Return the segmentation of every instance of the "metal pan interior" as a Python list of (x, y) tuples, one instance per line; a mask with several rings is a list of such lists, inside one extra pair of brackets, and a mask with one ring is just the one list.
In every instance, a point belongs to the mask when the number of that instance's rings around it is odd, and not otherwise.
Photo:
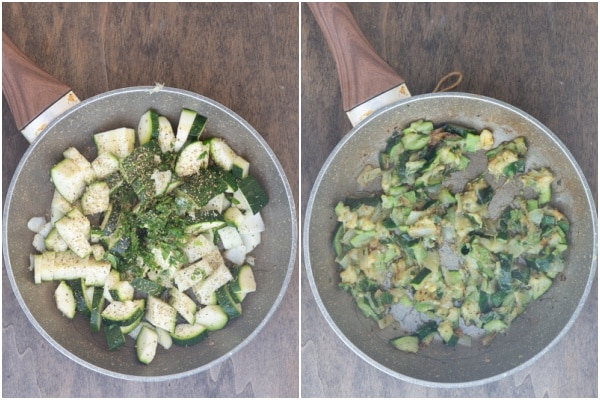
[[(51, 123), (26, 152), (16, 170), (5, 203), (3, 225), (3, 252), (9, 278), (15, 294), (26, 315), (42, 336), (68, 357), (93, 370), (118, 378), (141, 381), (156, 381), (185, 376), (207, 369), (229, 357), (255, 338), (277, 308), (289, 283), (295, 260), (297, 237), (294, 201), (284, 172), (276, 157), (262, 137), (247, 122), (227, 108), (205, 97), (189, 92), (172, 88), (134, 87), (108, 92), (86, 100)], [(91, 161), (96, 155), (92, 134), (123, 126), (136, 128), (141, 115), (151, 107), (176, 125), (182, 107), (193, 109), (208, 118), (205, 136), (221, 136), (240, 154), (251, 162), (251, 172), (262, 184), (271, 200), (262, 213), (267, 230), (263, 235), (263, 241), (255, 253), (257, 262), (255, 272), (258, 290), (244, 300), (243, 317), (230, 321), (228, 328), (214, 333), (203, 343), (190, 348), (159, 349), (153, 362), (148, 367), (137, 362), (133, 341), (128, 341), (125, 348), (115, 352), (108, 352), (103, 334), (91, 334), (87, 322), (81, 317), (68, 322), (56, 309), (53, 299), (54, 284), (34, 285), (29, 257), (34, 251), (31, 243), (32, 234), (27, 228), (27, 221), (34, 216), (49, 216), (49, 207), (54, 189), (49, 179), (49, 168), (62, 158), (62, 153), (68, 146), (75, 146)]]
[[(345, 136), (332, 152), (322, 168), (312, 189), (304, 222), (303, 249), (308, 279), (317, 302), (327, 321), (342, 340), (364, 360), (395, 377), (424, 385), (446, 387), (462, 387), (496, 380), (531, 364), (564, 336), (582, 308), (592, 284), (596, 269), (597, 237), (595, 206), (584, 176), (571, 154), (555, 135), (535, 119), (510, 105), (485, 97), (459, 93), (444, 93), (416, 96), (382, 109), (361, 123)], [(386, 140), (393, 131), (421, 118), (431, 120), (435, 123), (450, 122), (480, 129), (492, 129), (498, 142), (519, 135), (525, 136), (529, 144), (528, 166), (549, 166), (558, 176), (554, 190), (554, 204), (571, 220), (570, 245), (564, 280), (556, 280), (552, 288), (512, 323), (508, 333), (500, 335), (487, 348), (475, 342), (471, 347), (449, 347), (436, 342), (415, 355), (392, 350), (386, 341), (397, 335), (393, 326), (381, 331), (376, 324), (361, 315), (350, 296), (337, 288), (339, 280), (331, 242), (336, 220), (333, 209), (337, 202), (361, 190), (355, 179), (366, 164), (377, 164), (377, 153), (384, 148)]]

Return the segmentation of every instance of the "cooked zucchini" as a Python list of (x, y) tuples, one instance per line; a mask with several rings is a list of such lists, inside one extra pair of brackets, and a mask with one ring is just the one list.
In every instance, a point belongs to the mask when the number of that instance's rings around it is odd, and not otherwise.
[[(488, 129), (477, 130), (452, 123), (435, 126), (429, 121), (419, 120), (392, 134), (379, 156), (378, 175), (381, 179), (381, 193), (340, 200), (333, 209), (338, 223), (332, 235), (332, 245), (339, 268), (340, 288), (349, 293), (364, 316), (376, 320), (381, 327), (389, 325), (391, 306), (400, 305), (419, 315), (424, 324), (414, 332), (391, 340), (391, 345), (403, 351), (414, 352), (429, 344), (436, 335), (449, 347), (471, 341), (458, 327), (462, 324), (472, 327), (490, 338), (509, 329), (511, 322), (523, 312), (528, 304), (548, 291), (555, 277), (563, 272), (568, 242), (569, 221), (560, 211), (550, 205), (554, 176), (548, 167), (526, 170), (527, 140), (519, 136), (494, 146), (494, 134)], [(445, 184), (452, 173), (464, 170), (471, 162), (468, 154), (480, 152), (487, 161), (486, 169), (457, 189)], [(488, 209), (494, 201), (499, 186), (511, 183), (521, 190), (503, 211), (493, 217)], [(218, 291), (219, 300), (226, 298), (226, 287), (236, 287), (237, 280)], [(240, 209), (249, 208), (240, 195)]]

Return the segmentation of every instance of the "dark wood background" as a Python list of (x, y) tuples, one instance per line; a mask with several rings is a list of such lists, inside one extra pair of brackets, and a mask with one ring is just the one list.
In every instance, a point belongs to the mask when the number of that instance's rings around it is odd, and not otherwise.
[[(597, 202), (598, 96), (597, 79), (597, 4), (557, 3), (514, 4), (480, 3), (351, 3), (350, 7), (365, 35), (377, 52), (405, 79), (413, 95), (431, 92), (443, 75), (456, 70), (464, 74), (463, 83), (455, 90), (485, 95), (512, 104), (540, 120), (560, 138), (579, 162)], [(395, 379), (369, 365), (357, 356), (338, 339), (319, 311), (306, 279), (302, 276), (301, 393), (308, 397), (559, 397), (598, 397), (598, 336), (597, 281), (580, 316), (566, 336), (531, 367), (494, 383), (461, 390), (444, 390), (409, 384)], [(342, 109), (340, 91), (334, 62), (316, 22), (306, 5), (301, 6), (301, 112), (302, 209), (304, 213), (312, 184), (329, 153), (351, 126)]]
[[(248, 121), (265, 139), (278, 157), (286, 173), (298, 205), (298, 78), (299, 74), (298, 61), (298, 3), (229, 4), (225, 3), (153, 3), (149, 4), (119, 3), (2, 3), (2, 28), (19, 48), (43, 69), (70, 86), (82, 100), (106, 91), (129, 86), (152, 85), (156, 82), (201, 94), (223, 104)], [(298, 268), (297, 264), (287, 292), (273, 318), (253, 341), (225, 362), (201, 374), (162, 383), (136, 383), (110, 378), (91, 371), (66, 358), (42, 338), (28, 321), (15, 299), (3, 267), (3, 342), (2, 395), (9, 397), (297, 397), (299, 390), (299, 369)], [(17, 130), (3, 97), (2, 133), (3, 199), (16, 166), (28, 144)]]

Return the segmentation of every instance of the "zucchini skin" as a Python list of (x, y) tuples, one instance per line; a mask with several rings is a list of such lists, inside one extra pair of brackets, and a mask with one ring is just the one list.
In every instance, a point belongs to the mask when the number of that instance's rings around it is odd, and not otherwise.
[(208, 335), (208, 330), (205, 326), (198, 324), (179, 324), (171, 335), (174, 344), (181, 347), (187, 347), (196, 345), (206, 339)]

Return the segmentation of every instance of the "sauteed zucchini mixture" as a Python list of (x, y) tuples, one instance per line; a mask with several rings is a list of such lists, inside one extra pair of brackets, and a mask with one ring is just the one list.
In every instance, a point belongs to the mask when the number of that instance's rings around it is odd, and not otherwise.
[[(385, 150), (379, 154), (379, 167), (366, 167), (357, 179), (364, 185), (380, 180), (380, 192), (374, 195), (340, 201), (335, 208), (338, 224), (333, 241), (341, 281), (338, 286), (352, 295), (362, 314), (378, 322), (381, 329), (392, 323), (395, 315), (416, 314), (418, 323), (405, 334), (390, 341), (391, 345), (403, 351), (416, 352), (437, 337), (451, 347), (458, 343), (470, 345), (472, 337), (481, 335), (485, 345), (497, 334), (508, 329), (512, 321), (526, 309), (527, 305), (547, 291), (556, 277), (563, 271), (569, 226), (568, 218), (550, 205), (553, 175), (548, 168), (526, 168), (527, 142), (523, 136), (494, 145), (494, 134), (486, 129), (479, 131), (450, 124), (435, 127), (431, 121), (419, 120), (402, 130), (396, 131), (389, 137)], [(446, 183), (466, 171), (476, 154), (483, 155), (485, 172), (478, 171), (459, 190)], [(517, 190), (508, 200), (502, 198), (503, 189), (511, 186)]]
[(250, 172), (250, 163), (237, 153), (221, 137), (204, 138), (205, 118), (193, 110), (183, 109), (175, 131), (167, 118), (150, 109), (141, 116), (137, 129), (121, 128), (95, 134), (94, 141), (97, 148), (97, 158), (90, 162), (74, 146), (65, 150), (63, 159), (51, 168), (50, 176), (56, 190), (50, 208), (50, 223), (42, 217), (32, 219), (28, 226), (35, 232), (34, 245), (39, 252), (31, 257), (35, 283), (59, 281), (54, 297), (58, 308), (69, 320), (79, 314), (88, 319), (91, 332), (104, 332), (108, 351), (125, 346), (127, 334), (135, 339), (138, 361), (148, 364), (154, 359), (159, 345), (167, 349), (173, 345), (190, 346), (198, 343), (212, 331), (224, 328), (230, 320), (241, 315), (243, 298), (256, 289), (252, 251), (259, 245), (265, 227), (260, 212), (268, 202), (267, 194)]

